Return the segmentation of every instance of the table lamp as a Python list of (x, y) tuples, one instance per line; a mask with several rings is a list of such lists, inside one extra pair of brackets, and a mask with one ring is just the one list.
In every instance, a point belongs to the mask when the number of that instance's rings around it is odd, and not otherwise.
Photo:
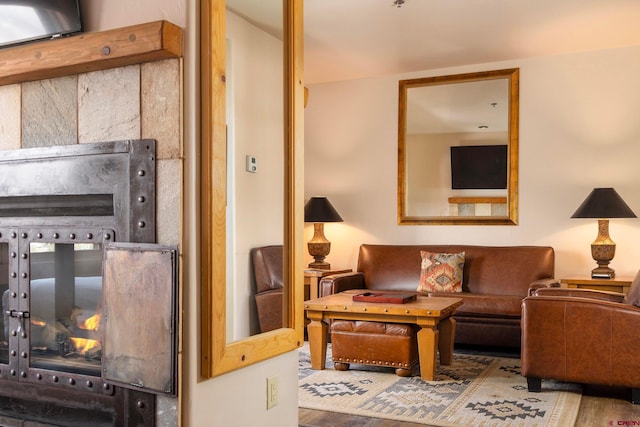
[(635, 214), (613, 188), (595, 188), (582, 203), (570, 218), (598, 218), (598, 234), (596, 239), (591, 245), (591, 251), (593, 259), (597, 262), (598, 267), (592, 270), (591, 278), (615, 278), (615, 271), (608, 266), (615, 254), (615, 244), (609, 236), (609, 218), (637, 218)]
[(342, 222), (343, 220), (335, 209), (331, 204), (326, 197), (311, 197), (305, 205), (304, 218), (305, 222), (310, 222), (314, 223), (314, 234), (312, 238), (308, 243), (308, 250), (310, 255), (314, 257), (314, 261), (308, 265), (309, 268), (318, 269), (330, 269), (330, 264), (324, 260), (330, 251), (330, 242), (324, 237), (324, 222)]

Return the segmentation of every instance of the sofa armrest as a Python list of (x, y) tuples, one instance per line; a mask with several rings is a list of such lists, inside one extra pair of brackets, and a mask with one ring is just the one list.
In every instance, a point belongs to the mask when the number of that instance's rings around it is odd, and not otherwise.
[(352, 289), (365, 289), (364, 276), (362, 272), (351, 272), (349, 273), (345, 273), (328, 276), (322, 278), (319, 287), (319, 296), (322, 297)]
[(547, 279), (540, 279), (535, 281), (530, 284), (529, 289), (529, 295), (535, 294), (535, 291), (542, 288), (559, 288), (561, 285), (559, 279), (549, 278)]
[(563, 297), (572, 297), (585, 298), (618, 303), (624, 303), (625, 294), (621, 293), (588, 289), (576, 288), (539, 288), (534, 290), (530, 290), (530, 296), (540, 296)]

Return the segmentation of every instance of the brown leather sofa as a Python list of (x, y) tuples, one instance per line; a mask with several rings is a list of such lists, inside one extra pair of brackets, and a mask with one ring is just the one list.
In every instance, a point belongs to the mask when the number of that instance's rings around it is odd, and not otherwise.
[[(532, 290), (531, 295), (522, 301), (522, 373), (527, 379), (529, 392), (541, 392), (542, 379), (551, 379), (568, 382), (632, 388), (631, 399), (633, 403), (640, 403), (640, 355), (636, 350), (640, 325), (640, 307), (634, 305), (640, 305), (640, 275), (632, 285), (627, 298), (622, 294), (581, 289), (543, 288)], [(635, 295), (633, 301), (628, 297)]]
[(254, 274), (256, 290), (255, 299), (260, 329), (261, 333), (281, 328), (283, 323), (282, 313), (283, 299), (283, 245), (272, 245), (263, 247), (253, 248), (251, 251), (251, 257)]
[[(357, 272), (328, 276), (322, 279), (320, 285), (320, 295), (324, 296), (350, 289), (363, 289), (379, 291), (417, 291), (421, 269), (421, 250), (433, 252), (452, 253), (466, 252), (463, 273), (463, 292), (450, 294), (432, 294), (463, 298), (463, 303), (454, 316), (456, 323), (455, 343), (502, 347), (520, 348), (521, 334), (520, 325), (522, 300), (528, 295), (529, 287), (558, 284), (554, 277), (554, 248), (539, 246), (514, 246), (504, 247), (457, 245), (375, 245), (365, 244), (360, 247), (357, 265)], [(332, 330), (332, 341), (336, 339)]]

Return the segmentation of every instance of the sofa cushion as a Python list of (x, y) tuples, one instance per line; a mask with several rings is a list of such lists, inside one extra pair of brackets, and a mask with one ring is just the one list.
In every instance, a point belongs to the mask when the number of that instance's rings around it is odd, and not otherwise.
[(627, 304), (636, 306), (640, 307), (640, 270), (636, 275), (630, 286), (628, 293), (625, 297), (624, 302)]
[(431, 294), (436, 297), (448, 297), (463, 298), (463, 303), (456, 311), (455, 317), (461, 316), (478, 315), (496, 317), (514, 317), (519, 318), (521, 315), (522, 296), (501, 295), (475, 294), (465, 292), (461, 293), (439, 293)]
[(421, 292), (462, 292), (463, 271), (465, 258), (465, 252), (455, 253), (437, 253), (425, 251), (420, 252), (422, 258), (420, 279), (417, 290)]
[(554, 277), (554, 250), (550, 247), (524, 246), (494, 247), (463, 245), (378, 245), (362, 244), (360, 248), (356, 271), (363, 273), (365, 287), (370, 290), (382, 290), (415, 291), (420, 279), (421, 251), (444, 253), (454, 253), (465, 252), (465, 258), (463, 278), (463, 291), (480, 294), (494, 294), (527, 296), (531, 283), (537, 280)]

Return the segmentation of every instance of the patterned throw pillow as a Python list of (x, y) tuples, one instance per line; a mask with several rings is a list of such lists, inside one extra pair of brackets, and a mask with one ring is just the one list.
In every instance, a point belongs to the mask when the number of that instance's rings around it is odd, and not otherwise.
[(463, 269), (465, 260), (465, 252), (455, 254), (443, 253), (434, 253), (425, 251), (421, 251), (421, 257), (422, 257), (420, 282), (417, 290), (423, 292), (462, 292)]

